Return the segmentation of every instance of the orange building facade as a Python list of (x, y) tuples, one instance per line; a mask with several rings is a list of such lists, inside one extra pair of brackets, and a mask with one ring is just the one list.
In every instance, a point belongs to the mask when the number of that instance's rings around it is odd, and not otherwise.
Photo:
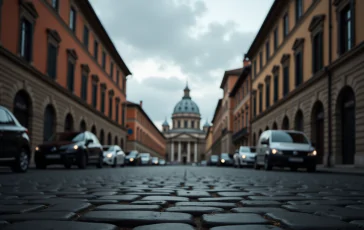
[(220, 87), (223, 91), (223, 97), (218, 102), (212, 122), (214, 127), (213, 135), (212, 154), (233, 153), (235, 149), (232, 143), (232, 136), (234, 128), (234, 122), (233, 115), (232, 111), (234, 107), (234, 103), (233, 98), (230, 97), (230, 93), (239, 77), (243, 69), (241, 68), (225, 71)]
[(364, 133), (364, 28), (361, 23), (364, 19), (364, 1), (358, 0), (275, 0), (265, 20), (247, 54), (252, 62), (252, 111), (253, 115), (252, 126), (253, 145), (257, 143), (261, 132), (268, 129), (291, 129), (303, 131), (311, 139), (315, 146), (319, 157), (319, 162), (327, 165), (340, 164), (347, 164), (364, 165), (364, 146), (361, 139)]
[(127, 105), (127, 115), (126, 117), (127, 127), (129, 131), (127, 138), (127, 146), (126, 151), (129, 152), (136, 149), (139, 153), (149, 153), (153, 156), (165, 159), (166, 155), (166, 140), (164, 136), (156, 126), (145, 112), (142, 107), (142, 100), (139, 104), (128, 102)]
[(250, 73), (251, 69), (250, 61), (246, 57), (245, 59), (244, 66), (242, 72), (230, 93), (230, 97), (233, 101), (233, 107), (232, 111), (233, 117), (233, 131), (232, 140), (235, 149), (239, 149), (240, 146), (251, 146), (250, 130), (251, 112), (250, 104), (251, 81), (251, 77)]
[(110, 39), (89, 2), (85, 0), (20, 0), (18, 1), (0, 1), (0, 104), (9, 108), (23, 125), (28, 128), (33, 147), (48, 139), (54, 132), (78, 130), (90, 130), (98, 136), (102, 144), (117, 144), (124, 148), (126, 139), (125, 117), (126, 87), (127, 76), (131, 74)]

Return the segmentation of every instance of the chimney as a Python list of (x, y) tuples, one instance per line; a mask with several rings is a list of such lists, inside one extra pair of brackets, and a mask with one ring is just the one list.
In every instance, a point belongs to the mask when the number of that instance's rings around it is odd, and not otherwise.
[(142, 107), (143, 103), (142, 99), (141, 101), (140, 99), (140, 107)]
[(251, 64), (251, 62), (247, 56), (247, 54), (244, 54), (243, 65), (243, 67), (245, 67)]

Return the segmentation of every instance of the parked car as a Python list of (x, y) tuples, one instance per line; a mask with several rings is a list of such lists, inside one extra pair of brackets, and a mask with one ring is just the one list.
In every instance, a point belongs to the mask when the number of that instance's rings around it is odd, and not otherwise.
[(271, 170), (275, 166), (283, 168), (286, 167), (290, 167), (293, 171), (299, 168), (306, 168), (307, 170), (312, 172), (316, 170), (316, 157), (317, 153), (315, 149), (311, 143), (303, 132), (296, 131), (274, 130), (267, 130), (262, 133), (259, 139), (256, 152), (256, 156), (254, 168), (258, 169), (263, 166), (265, 170)]
[(252, 166), (254, 165), (256, 153), (255, 152), (255, 147), (243, 146), (242, 145), (234, 155), (234, 167)]
[(109, 145), (111, 146), (105, 145), (107, 146), (103, 146), (103, 160), (104, 164), (111, 165), (109, 166), (115, 167), (119, 165), (123, 167), (125, 166), (125, 154), (124, 152), (119, 146), (115, 145)]
[(151, 165), (151, 158), (150, 153), (140, 153), (139, 155), (138, 153), (137, 161), (137, 165)]
[(35, 152), (35, 160), (36, 168), (41, 169), (45, 169), (47, 165), (58, 164), (63, 164), (65, 168), (71, 168), (75, 164), (81, 169), (85, 169), (88, 164), (95, 164), (98, 168), (102, 168), (103, 164), (103, 152), (102, 147), (99, 141), (93, 133), (86, 131), (82, 132), (62, 132), (54, 134), (50, 139), (50, 140), (36, 147)]
[(221, 153), (220, 156), (220, 161), (218, 163), (219, 166), (233, 166), (233, 160), (228, 153)]
[(28, 130), (20, 124), (16, 118), (9, 110), (2, 106), (0, 106), (0, 166), (9, 166), (13, 172), (25, 172), (28, 170), (31, 153), (30, 140), (28, 134)]
[(136, 163), (137, 161), (138, 151), (134, 150), (130, 152), (128, 152), (130, 153), (126, 155), (125, 160), (125, 164), (128, 165), (134, 165), (138, 164)]
[(218, 155), (211, 155), (209, 159), (208, 164), (209, 166), (213, 166), (216, 165), (214, 166), (218, 165), (219, 157)]
[(207, 165), (207, 161), (206, 160), (202, 160), (200, 163), (200, 166), (206, 166)]
[(152, 165), (158, 165), (159, 162), (158, 157), (152, 157), (151, 160)]
[(166, 161), (164, 159), (160, 159), (159, 161), (159, 165), (165, 166), (166, 165)]

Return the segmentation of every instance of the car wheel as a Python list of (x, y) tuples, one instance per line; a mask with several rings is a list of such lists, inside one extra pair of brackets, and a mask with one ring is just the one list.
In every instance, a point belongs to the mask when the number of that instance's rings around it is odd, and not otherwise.
[(27, 149), (21, 149), (21, 150), (15, 161), (13, 166), (12, 167), (12, 171), (16, 172), (20, 172), (22, 173), (27, 171), (29, 166), (29, 156), (27, 151), (25, 150)]
[(307, 168), (307, 172), (315, 172), (316, 170), (316, 165), (312, 165), (314, 166), (311, 166)]
[(270, 163), (268, 158), (266, 157), (264, 161), (264, 168), (267, 172), (268, 171), (272, 170), (272, 165)]
[(103, 157), (104, 156), (100, 155), (98, 162), (96, 166), (98, 168), (102, 168), (103, 166)]
[(115, 168), (117, 165), (117, 159), (115, 157), (114, 160), (112, 167)]
[(87, 157), (85, 153), (81, 153), (79, 157), (78, 162), (77, 164), (79, 169), (85, 169), (87, 166)]

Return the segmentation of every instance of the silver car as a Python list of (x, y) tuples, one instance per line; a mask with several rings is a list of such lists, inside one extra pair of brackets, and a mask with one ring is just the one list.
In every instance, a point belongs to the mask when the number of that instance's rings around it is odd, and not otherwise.
[(275, 166), (283, 168), (286, 167), (290, 167), (293, 172), (299, 168), (306, 168), (307, 170), (312, 172), (316, 170), (316, 157), (317, 153), (315, 149), (304, 133), (299, 131), (273, 130), (267, 130), (262, 133), (257, 144), (255, 164), (253, 168), (258, 169), (263, 166), (265, 170), (271, 170)]
[(254, 165), (256, 153), (255, 152), (255, 147), (245, 146), (241, 146), (238, 150), (234, 155), (234, 167), (252, 166)]

